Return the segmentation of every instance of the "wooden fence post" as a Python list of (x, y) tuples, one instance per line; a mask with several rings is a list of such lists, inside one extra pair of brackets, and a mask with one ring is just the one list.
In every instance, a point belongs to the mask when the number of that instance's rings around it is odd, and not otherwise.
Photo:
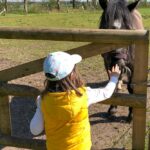
[(11, 130), (10, 115), (9, 100), (9, 97), (5, 95), (0, 95), (0, 134), (4, 134), (11, 135)]
[(148, 137), (148, 150), (150, 150), (150, 130), (149, 128)]
[[(136, 43), (135, 61), (134, 68), (134, 72), (133, 83), (135, 83), (134, 89), (134, 93), (136, 94), (140, 94), (145, 95), (145, 104), (146, 106), (147, 88), (147, 79), (148, 61), (148, 55), (149, 45), (149, 41), (142, 41)], [(133, 130), (132, 145), (132, 149), (135, 150), (144, 150), (145, 144), (145, 137), (146, 119), (146, 107), (144, 108), (134, 108), (133, 111)], [(149, 36), (149, 34), (146, 35)]]

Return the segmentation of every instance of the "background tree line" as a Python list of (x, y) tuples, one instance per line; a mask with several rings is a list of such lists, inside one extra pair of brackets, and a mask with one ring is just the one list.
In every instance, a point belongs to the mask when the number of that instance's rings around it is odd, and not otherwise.
[[(48, 12), (53, 10), (57, 10), (59, 11), (63, 9), (63, 10), (67, 10), (71, 8), (73, 9), (77, 9), (79, 8), (84, 10), (85, 9), (100, 9), (98, 0), (83, 0), (85, 1), (79, 0), (59, 0), (45, 0), (35, 1), (37, 0), (32, 1), (28, 0), (24, 0), (20, 2), (17, 0), (13, 0), (9, 1), (5, 0), (1, 0), (0, 3), (0, 14), (4, 14), (8, 12), (12, 13), (15, 12), (21, 12), (26, 14), (29, 13), (44, 12)], [(150, 5), (150, 1), (146, 0), (141, 0), (141, 1), (140, 5), (149, 7)], [(134, 0), (127, 0), (130, 1), (136, 1)]]

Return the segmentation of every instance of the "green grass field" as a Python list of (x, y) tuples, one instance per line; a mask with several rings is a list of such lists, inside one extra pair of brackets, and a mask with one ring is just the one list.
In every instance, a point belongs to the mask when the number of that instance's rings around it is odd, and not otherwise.
[[(0, 16), (0, 26), (15, 27), (24, 27), (43, 28), (54, 28), (52, 27), (59, 28), (98, 28), (98, 23), (100, 14), (98, 13), (100, 12), (73, 12), (65, 13), (51, 12), (53, 13), (45, 14), (35, 14), (23, 15), (9, 14), (5, 16)], [(65, 50), (76, 47), (79, 45), (83, 45), (85, 43), (65, 42), (39, 41), (19, 40), (19, 43), (18, 40), (0, 40), (1, 48), (1, 52), (0, 57), (3, 58), (11, 59), (13, 60), (17, 53), (17, 56), (14, 61), (17, 61), (22, 62), (34, 59), (45, 56), (48, 52), (58, 50)]]

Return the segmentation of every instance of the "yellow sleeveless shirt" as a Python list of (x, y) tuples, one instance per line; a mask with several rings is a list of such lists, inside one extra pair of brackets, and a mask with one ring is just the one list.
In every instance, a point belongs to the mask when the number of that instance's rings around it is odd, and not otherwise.
[(72, 90), (70, 94), (66, 92), (60, 92), (52, 93), (50, 92), (43, 97), (41, 105), (42, 111), (44, 117), (45, 125), (45, 129), (47, 140), (46, 145), (47, 143), (47, 149), (50, 150), (90, 150), (91, 148), (91, 143), (90, 126), (88, 116), (88, 109), (87, 98), (86, 89), (84, 88), (79, 88), (80, 92), (83, 94), (81, 97), (76, 95), (75, 91)]

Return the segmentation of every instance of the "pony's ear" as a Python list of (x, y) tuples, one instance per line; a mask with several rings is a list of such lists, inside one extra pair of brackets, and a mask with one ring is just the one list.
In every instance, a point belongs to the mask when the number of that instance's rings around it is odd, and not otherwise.
[(127, 6), (130, 12), (131, 12), (135, 9), (138, 4), (139, 4), (140, 0), (138, 0), (132, 3)]
[(105, 10), (107, 7), (107, 0), (99, 0), (99, 3), (103, 10)]

